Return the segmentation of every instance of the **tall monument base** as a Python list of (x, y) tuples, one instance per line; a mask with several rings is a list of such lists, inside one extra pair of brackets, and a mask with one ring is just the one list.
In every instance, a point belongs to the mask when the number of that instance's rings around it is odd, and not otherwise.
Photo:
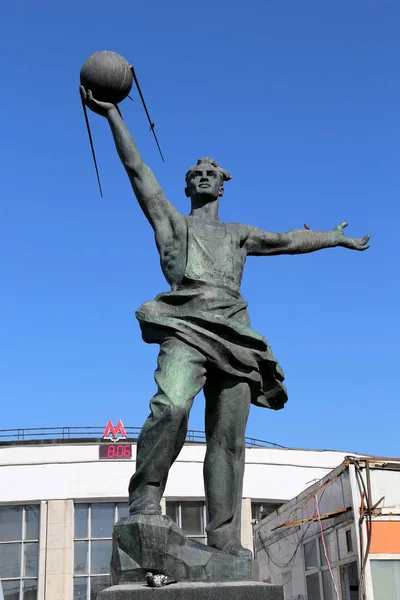
[(155, 588), (151, 588), (144, 584), (130, 584), (113, 586), (102, 591), (97, 595), (97, 600), (161, 600), (162, 597), (165, 600), (284, 600), (283, 587), (257, 582), (237, 582), (203, 583), (181, 582), (176, 584), (172, 584), (155, 590), (156, 596), (151, 595)]

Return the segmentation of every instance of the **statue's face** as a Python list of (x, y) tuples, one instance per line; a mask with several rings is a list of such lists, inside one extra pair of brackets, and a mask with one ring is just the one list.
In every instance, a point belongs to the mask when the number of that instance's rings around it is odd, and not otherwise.
[(208, 164), (200, 164), (190, 174), (187, 182), (186, 193), (188, 197), (201, 199), (207, 201), (207, 197), (210, 201), (214, 200), (223, 195), (223, 189), (221, 176), (215, 168)]

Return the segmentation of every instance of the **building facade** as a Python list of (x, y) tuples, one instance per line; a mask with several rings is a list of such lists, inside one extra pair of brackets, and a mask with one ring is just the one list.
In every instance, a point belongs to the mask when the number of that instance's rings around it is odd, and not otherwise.
[[(113, 525), (120, 518), (128, 515), (127, 486), (135, 467), (137, 428), (120, 429), (109, 424), (108, 428), (63, 428), (44, 430), (17, 430), (0, 433), (0, 588), (6, 600), (94, 600), (98, 591), (109, 585), (109, 566)], [(253, 530), (255, 523), (301, 492), (311, 482), (322, 478), (343, 461), (345, 452), (288, 449), (257, 440), (247, 439), (246, 460), (242, 509), (242, 544), (254, 550)], [(205, 453), (204, 435), (200, 432), (189, 432), (187, 441), (171, 471), (162, 504), (163, 512), (171, 517), (185, 532), (187, 536), (205, 543), (207, 519), (202, 469)]]

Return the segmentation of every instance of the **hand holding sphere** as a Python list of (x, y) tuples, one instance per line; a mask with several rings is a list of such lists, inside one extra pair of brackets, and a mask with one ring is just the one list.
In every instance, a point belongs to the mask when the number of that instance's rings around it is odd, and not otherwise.
[(115, 109), (119, 111), (117, 104), (129, 96), (134, 81), (150, 124), (150, 128), (152, 132), (162, 159), (164, 160), (158, 140), (154, 130), (154, 124), (151, 119), (133, 67), (120, 55), (111, 51), (101, 51), (93, 54), (86, 60), (81, 69), (80, 76), (80, 93), (94, 162), (101, 196), (102, 198), (102, 191), (94, 149), (87, 113), (86, 106), (99, 115), (107, 117), (110, 111)]
[(107, 117), (111, 110), (118, 110), (117, 106), (110, 102), (99, 101), (93, 97), (93, 92), (89, 89), (86, 90), (81, 84), (80, 89), (80, 93), (82, 101), (91, 111), (103, 117)]

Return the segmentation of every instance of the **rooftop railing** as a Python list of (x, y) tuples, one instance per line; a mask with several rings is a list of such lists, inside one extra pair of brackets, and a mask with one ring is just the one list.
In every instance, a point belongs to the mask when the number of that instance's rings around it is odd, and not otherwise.
[[(105, 427), (85, 426), (62, 426), (60, 427), (30, 428), (0, 429), (0, 443), (6, 443), (20, 441), (65, 440), (84, 439), (86, 440), (103, 438)], [(250, 437), (245, 437), (246, 447), (262, 447), (285, 448), (287, 447), (275, 443)], [(205, 443), (206, 439), (204, 431), (194, 430), (188, 430), (186, 437), (186, 442), (199, 443)], [(137, 439), (141, 429), (140, 427), (125, 427), (127, 438), (132, 439)]]

